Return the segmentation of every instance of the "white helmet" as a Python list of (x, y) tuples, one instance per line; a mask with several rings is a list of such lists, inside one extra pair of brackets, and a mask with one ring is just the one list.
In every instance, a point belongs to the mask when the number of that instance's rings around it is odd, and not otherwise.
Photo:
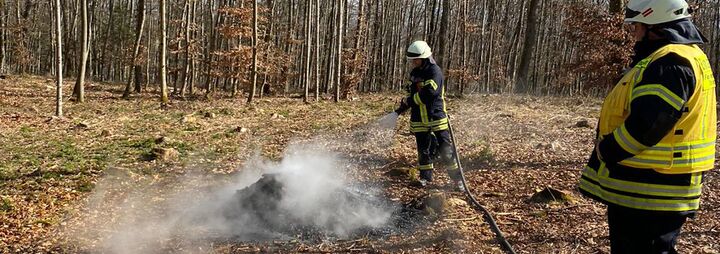
[(688, 3), (684, 0), (630, 0), (627, 4), (625, 11), (625, 22), (634, 22), (652, 25), (659, 24), (690, 17), (691, 10), (689, 8)]
[(407, 59), (422, 59), (429, 58), (432, 54), (431, 49), (428, 44), (424, 41), (414, 41), (408, 48), (406, 54)]

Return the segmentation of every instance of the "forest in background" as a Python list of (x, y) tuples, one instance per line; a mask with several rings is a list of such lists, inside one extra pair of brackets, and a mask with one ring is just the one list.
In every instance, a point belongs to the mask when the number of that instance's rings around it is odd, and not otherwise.
[[(623, 0), (574, 0), (570, 1), (554, 0), (406, 0), (392, 1), (370, 0), (288, 0), (284, 1), (206, 0), (147, 1), (143, 0), (68, 0), (58, 1), (0, 0), (0, 72), (14, 74), (57, 75), (56, 38), (60, 33), (63, 63), (61, 68), (66, 77), (78, 78), (73, 93), (79, 101), (85, 79), (100, 82), (126, 83), (124, 97), (160, 87), (165, 57), (169, 92), (180, 98), (190, 94), (210, 96), (217, 93), (251, 98), (255, 96), (299, 94), (307, 100), (316, 100), (326, 96), (341, 100), (358, 93), (401, 90), (408, 73), (403, 51), (412, 40), (427, 40), (433, 49), (435, 58), (446, 71), (448, 93), (457, 94), (510, 92), (545, 95), (589, 95), (603, 93), (626, 65), (632, 48), (622, 26)], [(715, 69), (720, 69), (720, 1), (689, 1), (695, 9), (695, 22), (711, 42), (703, 46)]]

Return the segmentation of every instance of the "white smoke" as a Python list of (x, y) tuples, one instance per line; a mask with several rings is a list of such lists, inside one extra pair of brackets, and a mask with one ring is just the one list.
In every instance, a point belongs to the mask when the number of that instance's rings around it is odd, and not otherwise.
[[(245, 164), (237, 177), (228, 183), (218, 185), (216, 179), (208, 180), (206, 176), (187, 175), (179, 179), (184, 187), (175, 190), (161, 187), (135, 186), (128, 187), (135, 192), (120, 202), (119, 208), (107, 213), (109, 217), (89, 217), (89, 221), (79, 224), (82, 229), (73, 231), (80, 243), (90, 250), (113, 253), (153, 253), (182, 250), (186, 252), (207, 252), (214, 240), (230, 240), (237, 241), (263, 239), (281, 239), (294, 237), (283, 232), (274, 232), (271, 226), (286, 223), (315, 228), (325, 234), (337, 237), (345, 237), (359, 229), (382, 227), (388, 223), (393, 208), (374, 202), (369, 194), (373, 189), (351, 187), (344, 174), (352, 165), (318, 145), (308, 144), (295, 144), (287, 149), (281, 162), (273, 162), (257, 157)], [(277, 181), (283, 185), (282, 195), (274, 210), (262, 211), (237, 205), (236, 191), (247, 187), (259, 180), (263, 174), (272, 173)], [(118, 187), (102, 185), (116, 185), (123, 179), (107, 179), (100, 182), (90, 200), (89, 209), (104, 210), (118, 202), (109, 200), (111, 189)], [(197, 185), (201, 182), (212, 189), (199, 190)], [(366, 198), (357, 198), (354, 194), (361, 195)], [(157, 199), (164, 199), (158, 205)]]
[(330, 154), (319, 149), (306, 149), (309, 147), (300, 145), (290, 148), (282, 162), (276, 167), (274, 172), (279, 174), (278, 180), (284, 185), (284, 195), (280, 203), (282, 209), (289, 212), (303, 223), (312, 225), (329, 230), (338, 235), (343, 236), (361, 227), (378, 227), (386, 223), (391, 213), (384, 207), (377, 207), (363, 199), (352, 199), (348, 195), (348, 184), (343, 173), (348, 168), (346, 163), (340, 163), (336, 155)]

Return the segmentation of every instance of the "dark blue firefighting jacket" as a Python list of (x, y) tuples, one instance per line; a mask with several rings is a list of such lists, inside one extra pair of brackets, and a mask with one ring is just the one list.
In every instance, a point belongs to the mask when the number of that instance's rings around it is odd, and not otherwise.
[(444, 77), (441, 68), (430, 59), (425, 59), (423, 66), (415, 68), (411, 71), (410, 78), (411, 83), (408, 88), (410, 94), (406, 101), (411, 110), (411, 131), (416, 132), (439, 131), (448, 129), (448, 122), (445, 99)]

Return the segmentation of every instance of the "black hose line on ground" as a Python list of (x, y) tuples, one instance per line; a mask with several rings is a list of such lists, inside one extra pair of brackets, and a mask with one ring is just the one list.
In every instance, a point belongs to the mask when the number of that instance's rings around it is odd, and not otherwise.
[(456, 163), (460, 172), (461, 181), (462, 181), (465, 193), (469, 198), (472, 204), (483, 213), (483, 217), (488, 223), (495, 234), (500, 244), (504, 247), (507, 252), (511, 254), (516, 254), (513, 248), (504, 236), (502, 232), (499, 228), (494, 218), (490, 212), (484, 206), (479, 203), (470, 190), (464, 174), (463, 168), (460, 161), (458, 154), (456, 142), (454, 135), (454, 132), (450, 123), (450, 117), (448, 114), (448, 125), (451, 139), (453, 146), (453, 151)]

